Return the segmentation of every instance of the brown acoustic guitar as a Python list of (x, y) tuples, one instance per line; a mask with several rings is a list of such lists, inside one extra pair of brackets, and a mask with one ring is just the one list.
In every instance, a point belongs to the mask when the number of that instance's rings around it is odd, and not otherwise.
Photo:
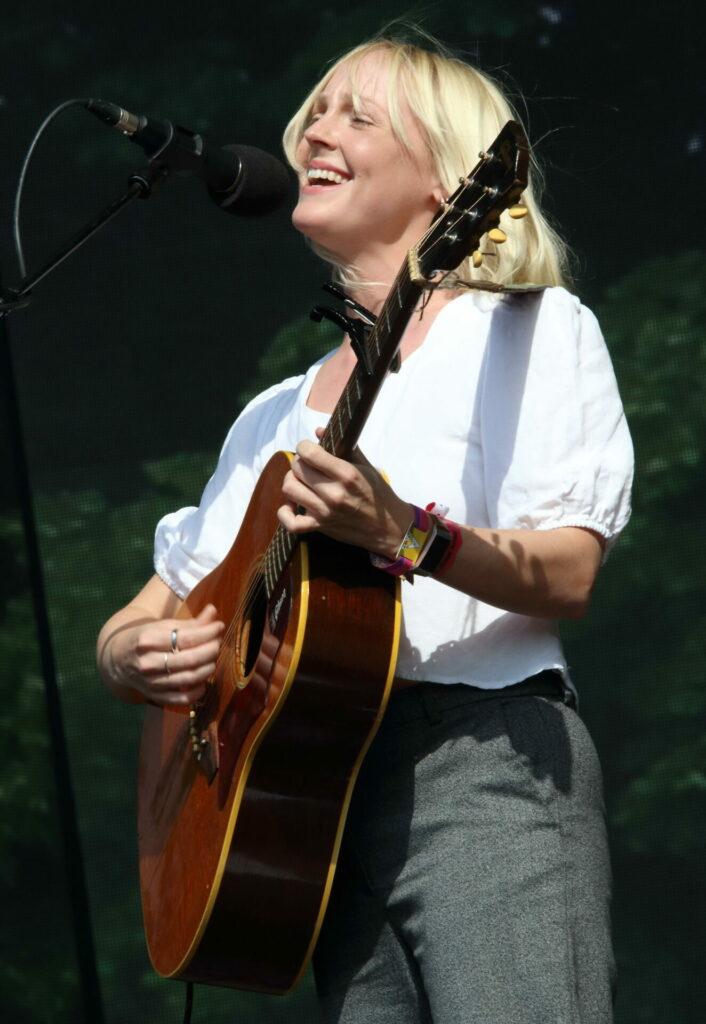
[[(293, 456), (279, 451), (265, 466), (234, 544), (223, 562), (192, 590), (178, 615), (192, 617), (210, 601), (228, 627), (205, 698), (188, 711), (147, 705), (139, 761), (138, 814), (141, 889), (147, 945), (155, 970), (172, 978), (279, 994), (291, 990), (302, 976), (312, 954), (325, 913), (350, 798), (361, 762), (382, 718), (394, 676), (400, 625), (399, 581), (372, 567), (367, 553), (314, 534), (297, 540), (276, 523), (282, 482)], [(528, 144), (520, 126), (510, 121), (443, 208), (400, 270), (321, 440), (327, 451), (349, 458), (386, 374), (394, 362), (405, 327), (424, 290), (477, 248), (484, 233), (497, 227), (501, 211), (518, 203), (527, 178)]]

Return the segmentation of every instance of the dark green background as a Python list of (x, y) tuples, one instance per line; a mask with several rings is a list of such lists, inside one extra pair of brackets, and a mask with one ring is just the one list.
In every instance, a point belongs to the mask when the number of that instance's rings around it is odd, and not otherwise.
[[(706, 327), (703, 251), (706, 92), (703, 71), (704, 8), (686, 4), (557, 1), (548, 5), (483, 0), (461, 5), (443, 0), (415, 9), (424, 26), (523, 93), (532, 140), (547, 169), (548, 206), (578, 253), (577, 292), (599, 314), (612, 354), (635, 440), (637, 471), (633, 521), (602, 575), (589, 618), (564, 630), (572, 670), (604, 765), (615, 874), (615, 934), (620, 973), (618, 1024), (705, 1024), (703, 954), (706, 727), (702, 664), (706, 637), (703, 533)], [(252, 223), (225, 216), (210, 204), (200, 183), (175, 180), (132, 208), (36, 290), (32, 306), (9, 321), (28, 454), (106, 1021), (115, 1024), (178, 1021), (184, 987), (154, 977), (143, 950), (136, 873), (133, 796), (140, 713), (111, 699), (96, 680), (92, 648), (100, 623), (150, 575), (151, 531), (161, 513), (197, 499), (226, 430), (245, 398), (262, 385), (305, 366), (331, 339), (304, 318), (326, 275), (288, 226), (288, 211)], [(1, 253), (5, 285), (19, 280), (10, 235), (10, 207), (22, 157), (36, 127), (53, 106), (73, 96), (96, 96), (209, 133), (217, 140), (254, 144), (277, 153), (283, 124), (328, 59), (413, 8), (381, 0), (348, 8), (307, 3), (122, 5), (110, 14), (93, 4), (27, 0), (21, 13), (5, 14), (0, 30)], [(83, 1015), (46, 709), (13, 475), (6, 459), (0, 514), (0, 801), (0, 885), (4, 912), (0, 949), (0, 1009), (13, 1024), (75, 1024)], [(142, 164), (140, 151), (77, 109), (52, 125), (31, 168), (24, 207), (23, 234), (30, 269), (124, 187), (127, 175)], [(290, 999), (246, 996), (221, 989), (199, 990), (194, 1022), (309, 1021), (316, 1018), (307, 984)], [(0, 440), (9, 459), (4, 418)]]

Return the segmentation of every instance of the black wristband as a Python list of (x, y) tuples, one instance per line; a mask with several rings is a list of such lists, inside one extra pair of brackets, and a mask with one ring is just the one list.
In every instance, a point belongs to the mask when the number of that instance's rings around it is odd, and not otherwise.
[(435, 522), (435, 534), (423, 556), (412, 571), (414, 575), (425, 576), (433, 576), (444, 560), (453, 542), (453, 536), (443, 519), (430, 513)]

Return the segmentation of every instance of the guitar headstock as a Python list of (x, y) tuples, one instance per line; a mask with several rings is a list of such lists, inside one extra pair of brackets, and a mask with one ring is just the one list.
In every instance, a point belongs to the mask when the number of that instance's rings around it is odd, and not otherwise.
[(502, 211), (514, 207), (514, 216), (523, 216), (527, 209), (517, 205), (526, 186), (529, 160), (529, 145), (523, 129), (516, 121), (508, 121), (488, 150), (480, 155), (480, 161), (468, 175), (460, 180), (459, 187), (442, 207), (427, 233), (410, 254), (414, 267), (413, 279), (422, 279), (424, 283), (432, 280), (437, 273), (453, 270), (468, 256), (477, 249), (482, 236), (489, 231), (494, 241), (504, 241), (504, 233), (497, 228)]

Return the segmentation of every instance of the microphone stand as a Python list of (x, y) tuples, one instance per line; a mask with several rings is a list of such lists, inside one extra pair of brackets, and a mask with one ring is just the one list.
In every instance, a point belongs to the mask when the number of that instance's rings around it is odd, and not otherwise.
[(166, 178), (169, 168), (154, 160), (145, 168), (129, 177), (129, 189), (109, 205), (66, 243), (64, 247), (36, 271), (24, 277), (16, 287), (0, 293), (0, 375), (3, 381), (16, 490), (24, 531), (29, 582), (37, 630), (37, 639), (45, 687), (48, 723), (56, 783), (59, 819), (70, 898), (73, 930), (83, 1002), (85, 1024), (103, 1024), (104, 1018), (89, 905), (67, 746), (62, 721), (61, 705), (37, 530), (31, 493), (30, 479), (10, 343), (4, 320), (12, 312), (27, 306), (32, 288), (77, 250), (93, 235), (136, 198), (149, 198), (154, 188)]
[(149, 198), (154, 190), (167, 176), (168, 168), (158, 161), (152, 161), (142, 171), (134, 173), (128, 180), (129, 187), (127, 191), (107, 206), (80, 231), (69, 240), (56, 254), (36, 271), (24, 277), (16, 287), (11, 288), (4, 294), (0, 291), (0, 319), (15, 310), (28, 306), (31, 289), (62, 263), (136, 198)]

